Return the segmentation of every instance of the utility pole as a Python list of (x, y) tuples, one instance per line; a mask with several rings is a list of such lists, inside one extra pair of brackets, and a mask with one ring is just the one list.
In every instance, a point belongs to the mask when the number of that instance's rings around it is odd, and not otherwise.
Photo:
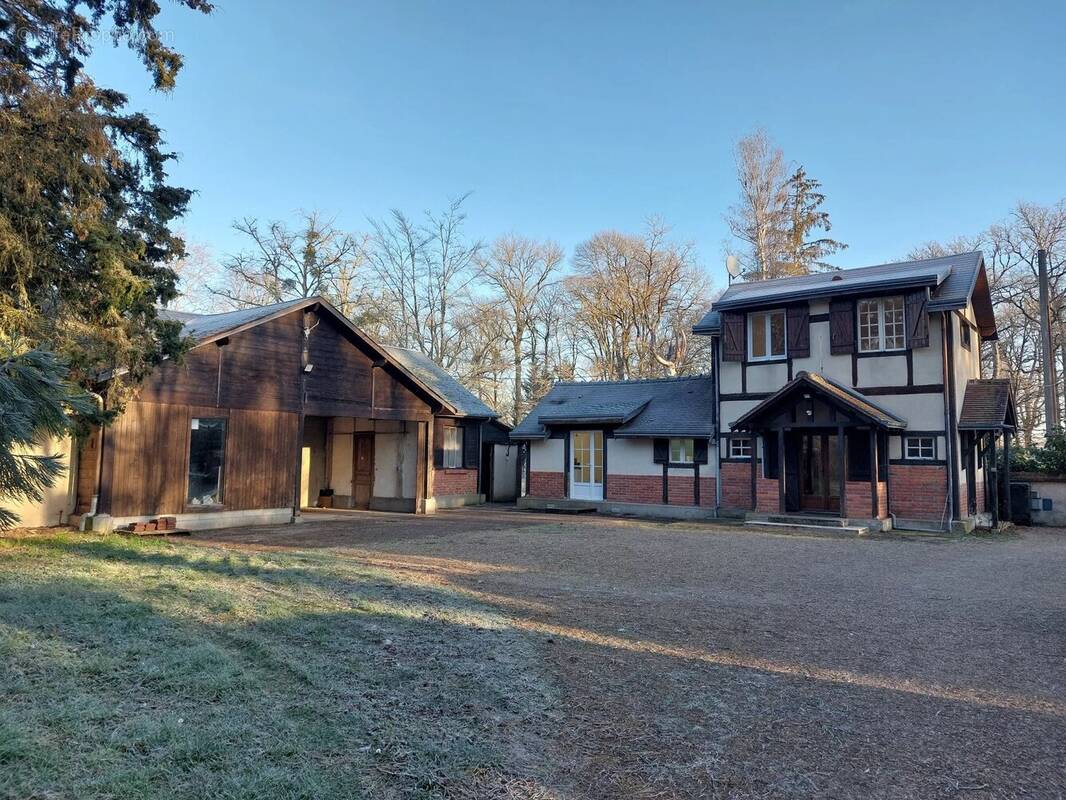
[(1060, 426), (1056, 387), (1054, 379), (1054, 354), (1051, 343), (1049, 304), (1049, 289), (1047, 267), (1047, 251), (1041, 247), (1037, 253), (1038, 261), (1039, 298), (1042, 348), (1045, 415), (1045, 432), (1049, 438)]

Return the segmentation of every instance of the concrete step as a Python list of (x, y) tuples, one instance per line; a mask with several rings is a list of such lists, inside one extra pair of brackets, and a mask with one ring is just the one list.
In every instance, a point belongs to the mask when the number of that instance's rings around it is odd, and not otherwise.
[(836, 527), (843, 528), (849, 526), (849, 520), (838, 516), (827, 516), (796, 514), (766, 514), (755, 516), (749, 515), (748, 519), (755, 521), (761, 521), (792, 525), (805, 525), (823, 527)]
[(813, 532), (846, 533), (858, 536), (867, 535), (870, 531), (869, 527), (865, 526), (836, 525), (832, 524), (807, 524), (796, 521), (782, 522), (755, 520), (747, 520), (744, 526), (769, 529), (803, 529)]

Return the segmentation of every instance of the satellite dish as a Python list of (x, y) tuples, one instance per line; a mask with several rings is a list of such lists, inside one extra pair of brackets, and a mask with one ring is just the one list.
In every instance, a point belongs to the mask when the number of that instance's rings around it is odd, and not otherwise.
[(731, 278), (735, 278), (739, 276), (740, 272), (740, 267), (738, 258), (732, 254), (726, 257), (726, 268), (728, 273)]

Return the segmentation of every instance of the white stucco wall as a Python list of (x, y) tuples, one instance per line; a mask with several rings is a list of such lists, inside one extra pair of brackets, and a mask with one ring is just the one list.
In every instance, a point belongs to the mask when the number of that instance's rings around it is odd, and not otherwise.
[(536, 472), (562, 472), (564, 468), (563, 458), (564, 454), (564, 444), (562, 439), (547, 439), (545, 440), (535, 440), (530, 443), (530, 470)]
[(615, 475), (662, 475), (662, 464), (655, 464), (653, 460), (653, 440), (644, 438), (636, 439), (614, 438), (607, 441), (608, 454), (607, 459), (608, 473)]

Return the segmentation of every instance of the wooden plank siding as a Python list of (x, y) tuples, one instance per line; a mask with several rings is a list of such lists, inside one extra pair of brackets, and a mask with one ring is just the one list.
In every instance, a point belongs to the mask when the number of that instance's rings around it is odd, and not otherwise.
[[(181, 363), (167, 362), (160, 366), (105, 434), (99, 510), (118, 517), (189, 513), (194, 511), (284, 508), (293, 502), (299, 420), (304, 310), (298, 310), (191, 350)], [(372, 348), (328, 313), (307, 312), (313, 329), (309, 343), (309, 362), (315, 366), (306, 377), (306, 416), (431, 421), (436, 407), (406, 375), (379, 358)], [(191, 418), (196, 417), (227, 417), (222, 507), (188, 507), (186, 503)], [(95, 489), (95, 458), (79, 488), (79, 507), (86, 511)]]
[(186, 505), (189, 441), (192, 418), (227, 418), (226, 449), (223, 471), (223, 505), (206, 510), (243, 510), (286, 507), (292, 503), (298, 417), (295, 413), (138, 402), (134, 400), (107, 433), (108, 469), (111, 475), (110, 514), (121, 517), (155, 514), (176, 514), (199, 510)]

